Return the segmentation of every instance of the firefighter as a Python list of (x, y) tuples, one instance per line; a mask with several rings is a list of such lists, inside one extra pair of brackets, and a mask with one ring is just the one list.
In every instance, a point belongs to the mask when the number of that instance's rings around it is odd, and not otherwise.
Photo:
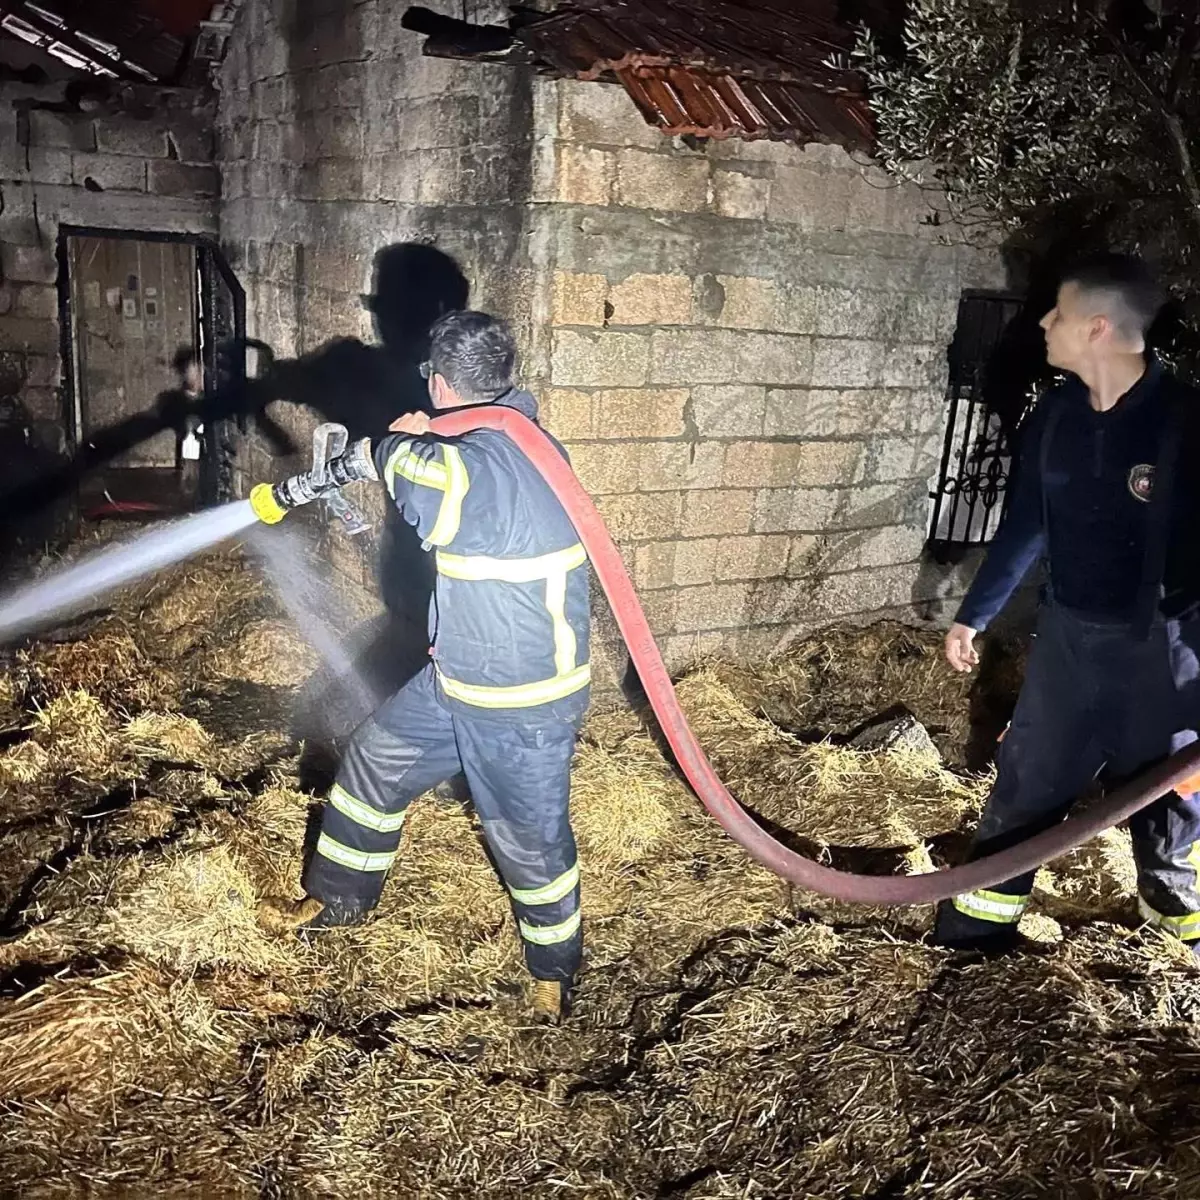
[[(390, 496), (435, 559), (438, 580), (430, 613), (430, 665), (378, 709), (351, 737), (324, 809), (319, 838), (303, 882), (308, 900), (286, 906), (292, 927), (310, 930), (360, 923), (379, 902), (386, 876), (397, 857), (407, 809), (415, 798), (462, 771), (490, 849), (511, 899), (533, 987), (534, 1014), (543, 1021), (559, 1020), (581, 960), (580, 876), (568, 810), (569, 770), (578, 730), (589, 701), (589, 587), (586, 555), (570, 520), (544, 480), (507, 436), (484, 429), (450, 441), (428, 435), (429, 416), (410, 413), (373, 447), (377, 468)], [(535, 398), (512, 385), (515, 345), (505, 324), (480, 312), (456, 311), (432, 326), (429, 361), (421, 365), (434, 409), (498, 403), (537, 419)], [(268, 902), (264, 920), (279, 925), (277, 902)]]
[[(1176, 380), (1145, 347), (1145, 337), (1166, 298), (1139, 260), (1109, 255), (1066, 274), (1052, 310), (1041, 320), (1049, 363), (1067, 374), (1067, 382), (1047, 393), (1026, 420), (1009, 510), (945, 640), (946, 655), (954, 670), (968, 672), (979, 662), (974, 640), (995, 618), (1036, 559), (1044, 559), (1047, 579), (1023, 687), (1009, 729), (998, 747), (997, 777), (972, 845), (972, 857), (982, 857), (1017, 843), (1063, 819), (1072, 802), (1101, 773), (1119, 783), (1194, 740), (1199, 726), (1200, 570), (1200, 483), (1196, 474), (1197, 393)], [(1155, 802), (1131, 819), (1142, 918), (1200, 951), (1200, 799), (1190, 785)], [(958, 896), (938, 906), (933, 940), (948, 947), (1004, 950), (1018, 942), (1017, 925), (1030, 899), (1033, 872), (996, 886)]]

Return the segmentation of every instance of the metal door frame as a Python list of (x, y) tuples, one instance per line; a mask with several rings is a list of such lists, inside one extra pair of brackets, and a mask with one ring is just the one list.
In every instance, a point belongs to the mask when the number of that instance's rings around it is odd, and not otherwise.
[[(62, 419), (76, 450), (83, 430), (78, 405), (78, 365), (71, 283), (69, 244), (71, 238), (104, 238), (116, 240), (193, 245), (197, 253), (197, 330), (206, 392), (217, 390), (222, 363), (218, 354), (218, 331), (216, 325), (217, 281), (224, 284), (232, 298), (233, 341), (244, 346), (246, 334), (246, 294), (215, 239), (203, 234), (61, 224), (58, 230), (56, 251), (58, 266), (57, 284), (62, 370)], [(207, 489), (211, 500), (226, 500), (232, 492), (230, 465), (223, 461), (233, 434), (224, 428), (206, 429), (209, 451), (217, 473)], [(225, 386), (239, 387), (244, 383), (245, 355), (234, 355), (229, 365), (239, 377), (225, 382)], [(223, 421), (215, 424), (225, 426), (232, 423)]]

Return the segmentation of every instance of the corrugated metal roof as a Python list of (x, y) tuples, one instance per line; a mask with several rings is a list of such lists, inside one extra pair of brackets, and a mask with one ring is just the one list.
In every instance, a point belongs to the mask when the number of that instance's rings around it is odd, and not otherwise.
[(845, 12), (894, 26), (903, 0), (568, 0), (549, 15), (535, 16), (526, 11), (509, 27), (514, 42), (504, 50), (484, 49), (477, 36), (485, 28), (494, 39), (504, 27), (478, 27), (428, 14), (408, 26), (430, 34), (427, 53), (530, 62), (557, 75), (587, 80), (619, 80), (647, 119), (666, 133), (714, 137), (770, 138), (797, 142), (828, 141), (859, 148), (871, 145), (872, 123), (863, 80), (845, 61), (855, 35)]
[(91, 74), (136, 80), (173, 81), (184, 66), (187, 49), (212, 9), (214, 0), (0, 0), (0, 22), (7, 33), (42, 46), (63, 60)]

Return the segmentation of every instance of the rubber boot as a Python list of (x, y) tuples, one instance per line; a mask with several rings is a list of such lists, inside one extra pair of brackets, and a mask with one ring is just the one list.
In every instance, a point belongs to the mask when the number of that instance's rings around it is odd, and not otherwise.
[(1001, 924), (991, 925), (961, 914), (949, 900), (940, 902), (937, 907), (934, 925), (928, 939), (931, 944), (950, 950), (977, 952), (989, 955), (1002, 955), (1020, 948), (1024, 941), (1015, 924)]
[(547, 1025), (559, 1025), (568, 1013), (569, 985), (557, 980), (533, 979), (532, 1001), (533, 1015), (536, 1023)]
[(297, 901), (281, 897), (267, 897), (258, 906), (257, 915), (260, 926), (269, 932), (278, 934), (293, 933), (300, 935), (313, 931), (363, 924), (371, 912), (352, 900), (338, 900), (325, 902), (310, 896)]

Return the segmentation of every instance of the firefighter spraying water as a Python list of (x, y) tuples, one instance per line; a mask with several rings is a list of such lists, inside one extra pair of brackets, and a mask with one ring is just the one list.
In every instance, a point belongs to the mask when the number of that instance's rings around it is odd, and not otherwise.
[(500, 323), (482, 314), (455, 313), (435, 332), (433, 356), (425, 368), (439, 417), (402, 417), (385, 440), (347, 445), (345, 429), (330, 425), (319, 429), (313, 470), (280, 483), (259, 485), (246, 500), (150, 532), (130, 545), (109, 548), (15, 594), (0, 609), (0, 636), (9, 639), (76, 609), (101, 594), (237, 535), (258, 522), (277, 524), (292, 508), (323, 500), (351, 534), (366, 526), (339, 490), (351, 482), (381, 480), (437, 559), (440, 585), (431, 616), (432, 665), (362, 726), (351, 743), (326, 808), (317, 852), (305, 877), (306, 898), (265, 902), (260, 919), (275, 928), (314, 930), (364, 919), (379, 898), (412, 797), (463, 768), (511, 898), (534, 981), (535, 1012), (550, 1021), (561, 1015), (580, 956), (579, 870), (567, 815), (568, 765), (589, 688), (585, 562), (595, 567), (675, 759), (711, 815), (759, 862), (803, 888), (848, 901), (876, 904), (920, 904), (993, 887), (1063, 853), (1182, 785), (1200, 766), (1200, 746), (1187, 747), (1087, 810), (1020, 843), (955, 868), (917, 876), (858, 876), (824, 867), (785, 848), (752, 819), (723, 786), (688, 727), (618, 551), (556, 442), (535, 424), (536, 402), (511, 386), (512, 341)]

